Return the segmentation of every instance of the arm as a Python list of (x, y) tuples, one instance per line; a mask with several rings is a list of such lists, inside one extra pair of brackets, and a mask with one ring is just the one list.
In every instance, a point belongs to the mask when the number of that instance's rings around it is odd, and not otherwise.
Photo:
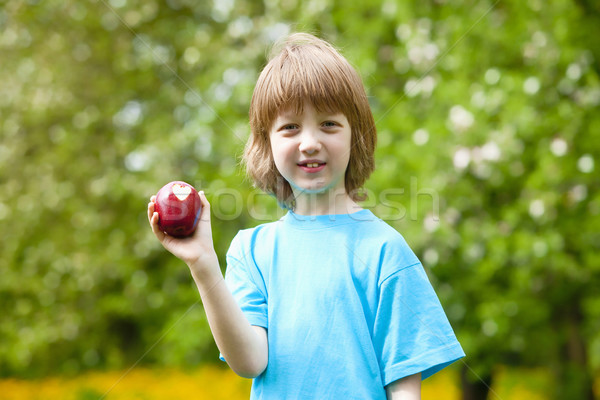
[(155, 210), (155, 195), (151, 198), (148, 207), (148, 217), (151, 228), (157, 238), (166, 249), (186, 263), (198, 288), (210, 328), (218, 348), (234, 372), (243, 377), (252, 378), (261, 374), (266, 369), (268, 358), (268, 348), (267, 333), (264, 328), (250, 325), (231, 293), (226, 286), (220, 268), (218, 258), (213, 246), (210, 219), (210, 205), (203, 193), (200, 193), (202, 209), (199, 223), (193, 236), (181, 239), (172, 237), (159, 230), (158, 225), (158, 214)]
[(421, 400), (421, 374), (417, 373), (403, 378), (393, 382), (386, 387), (387, 400)]

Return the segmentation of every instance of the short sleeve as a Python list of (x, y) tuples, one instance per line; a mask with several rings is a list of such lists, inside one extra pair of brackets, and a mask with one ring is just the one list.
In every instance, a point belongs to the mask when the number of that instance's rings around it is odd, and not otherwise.
[(259, 269), (253, 259), (250, 243), (244, 243), (243, 237), (241, 231), (233, 240), (226, 256), (227, 266), (225, 277), (226, 284), (248, 320), (250, 324), (268, 328), (267, 311), (267, 295), (263, 279)]
[(421, 372), (423, 380), (465, 355), (458, 342), (446, 316), (421, 264), (417, 264), (401, 269), (383, 280), (380, 285), (380, 296), (374, 326), (374, 343), (379, 359), (384, 385), (387, 385), (398, 379)]

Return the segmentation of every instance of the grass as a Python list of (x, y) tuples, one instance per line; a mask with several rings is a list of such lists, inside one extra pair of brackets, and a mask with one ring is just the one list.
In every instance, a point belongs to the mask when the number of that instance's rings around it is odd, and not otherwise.
[[(72, 400), (203, 400), (240, 400), (249, 398), (250, 388), (250, 381), (237, 376), (228, 369), (211, 365), (206, 365), (189, 371), (163, 368), (157, 369), (137, 368), (128, 373), (123, 371), (93, 372), (85, 373), (72, 378), (60, 377), (49, 377), (38, 380), (0, 379), (0, 397), (4, 400), (53, 400), (57, 399)], [(539, 370), (515, 370), (501, 369), (497, 377), (497, 383), (494, 387), (494, 394), (490, 395), (490, 400), (546, 400), (543, 390), (551, 384), (549, 374)], [(437, 374), (423, 382), (422, 391), (422, 399), (449, 400), (461, 400), (457, 372), (451, 368)]]

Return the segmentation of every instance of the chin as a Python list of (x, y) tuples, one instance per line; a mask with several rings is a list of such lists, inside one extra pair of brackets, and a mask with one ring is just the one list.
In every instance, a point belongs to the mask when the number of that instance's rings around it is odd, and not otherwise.
[(291, 182), (290, 185), (291, 183), (292, 188), (295, 193), (295, 195), (302, 194), (321, 194), (326, 192), (330, 189), (329, 188), (328, 186), (301, 186)]

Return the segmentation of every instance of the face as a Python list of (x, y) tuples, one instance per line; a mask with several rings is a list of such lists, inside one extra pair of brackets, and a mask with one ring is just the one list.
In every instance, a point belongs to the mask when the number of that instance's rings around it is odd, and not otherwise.
[(288, 110), (279, 114), (271, 127), (270, 136), (271, 149), (276, 167), (283, 177), (290, 183), (296, 197), (303, 193), (314, 193), (321, 194), (334, 190), (338, 193), (345, 190), (345, 184), (344, 179), (350, 156), (351, 138), (351, 126), (343, 113), (319, 113), (310, 103), (304, 102), (303, 113), (299, 115), (292, 110)]

